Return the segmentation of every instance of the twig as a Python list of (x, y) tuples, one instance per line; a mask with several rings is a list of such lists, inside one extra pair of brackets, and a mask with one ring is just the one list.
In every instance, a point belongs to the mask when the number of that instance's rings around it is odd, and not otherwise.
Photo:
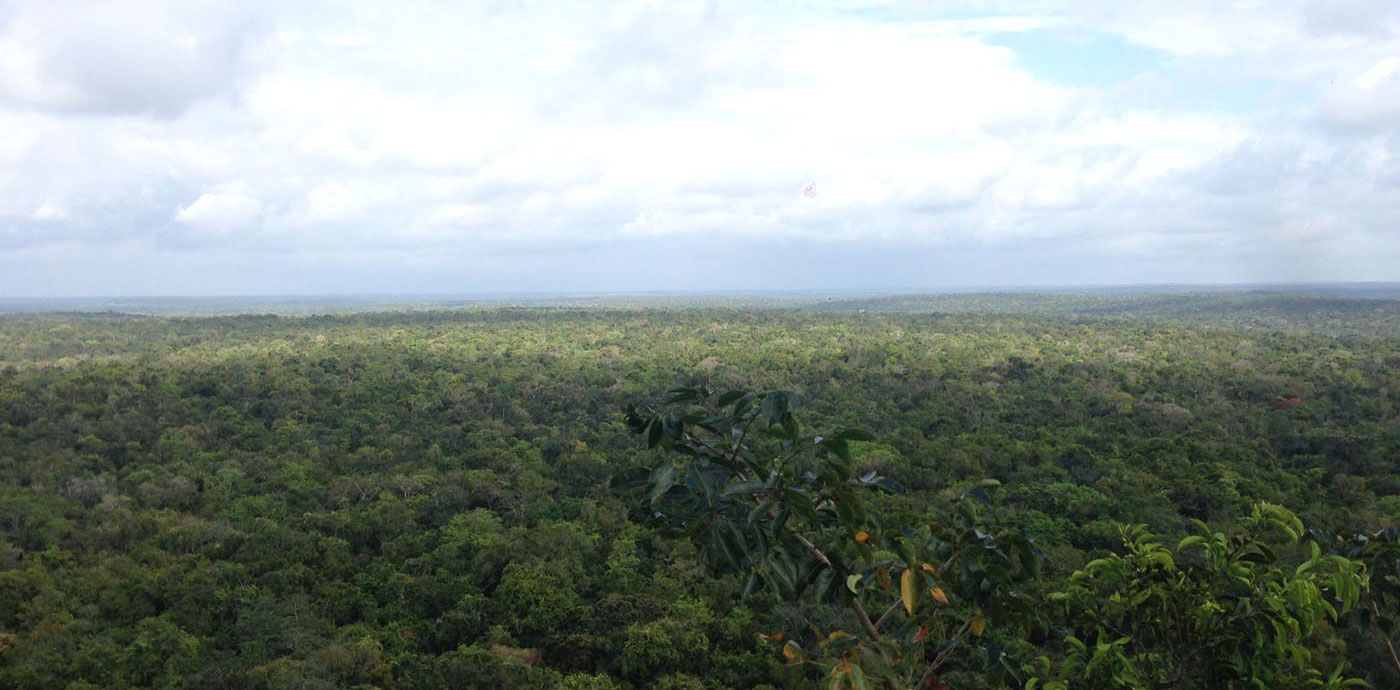
[(744, 425), (740, 435), (733, 445), (729, 458), (731, 464), (737, 463), (737, 458), (739, 451), (743, 446), (743, 443), (753, 423), (757, 418), (759, 412), (753, 411), (751, 415)]
[[(828, 568), (834, 570), (834, 566), (826, 554), (808, 539), (789, 526), (787, 531), (795, 540), (799, 542), (810, 555)], [(853, 598), (851, 605), (862, 627), (873, 641), (878, 641), (880, 637), (878, 627), (872, 622), (863, 606), (858, 599)]]
[(955, 644), (950, 646), (938, 654), (915, 686), (913, 690), (922, 690), (925, 688), (932, 687), (928, 684), (936, 678), (937, 672), (953, 649), (957, 646), (956, 643), (960, 642), (962, 635), (966, 632), (969, 627), (971, 618), (962, 624), (962, 626), (954, 633), (953, 640)]
[(902, 599), (896, 599), (894, 603), (886, 610), (874, 624), (877, 629), (883, 629), (884, 625), (888, 620), (902, 605)]
[(957, 550), (946, 560), (938, 570), (937, 574), (941, 577), (954, 562), (962, 556), (962, 550)]
[[(851, 601), (851, 608), (855, 614), (858, 621), (872, 642), (878, 642), (881, 638), (877, 625), (872, 622), (867, 611), (858, 599), (853, 597)], [(828, 568), (835, 570), (830, 560), (824, 552), (804, 536), (789, 526), (786, 531), (814, 558)], [(891, 690), (900, 690), (900, 685), (892, 678), (888, 678), (887, 683)], [(882, 657), (886, 657), (884, 651), (876, 646), (877, 651)]]
[(863, 606), (857, 598), (852, 598), (851, 606), (856, 615), (861, 626), (870, 637), (872, 641), (880, 641), (879, 631), (870, 619), (868, 614)]
[[(1400, 670), (1400, 658), (1395, 647), (1387, 635), (1382, 632), (1381, 636), (1387, 647), (1393, 662), (1398, 670)], [(1371, 605), (1374, 613), (1379, 618), (1381, 615), (1377, 606), (1373, 598)]]
[(812, 542), (789, 526), (786, 531), (796, 539), (809, 554), (829, 569), (834, 567), (829, 558), (817, 547)]

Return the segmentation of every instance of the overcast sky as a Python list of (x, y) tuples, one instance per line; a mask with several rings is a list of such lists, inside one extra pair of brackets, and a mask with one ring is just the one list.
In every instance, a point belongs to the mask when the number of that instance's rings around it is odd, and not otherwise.
[(1400, 2), (1380, 0), (1141, 2), (534, 2), (92, 2), (0, 0), (0, 296), (900, 288), (1128, 283), (1400, 280)]

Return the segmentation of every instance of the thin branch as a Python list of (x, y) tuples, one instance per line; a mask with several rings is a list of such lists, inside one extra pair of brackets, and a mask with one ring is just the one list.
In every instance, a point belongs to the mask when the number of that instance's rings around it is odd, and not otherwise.
[(902, 599), (896, 599), (894, 603), (879, 617), (874, 624), (877, 629), (883, 629), (884, 625), (889, 619), (902, 605)]
[[(851, 605), (861, 626), (873, 641), (879, 641), (880, 637), (878, 628), (871, 620), (866, 610), (857, 598), (852, 598)], [(789, 526), (787, 532), (804, 547), (807, 552), (826, 567), (834, 570), (834, 566), (826, 554), (808, 539)]]
[[(785, 531), (793, 537), (804, 549), (812, 557), (828, 569), (835, 570), (833, 563), (827, 555), (810, 540), (789, 525)], [(868, 613), (857, 597), (851, 599), (851, 607), (861, 626), (872, 642), (878, 642), (881, 638), (878, 625), (872, 622)], [(750, 429), (758, 414), (754, 413), (747, 421), (733, 447), (730, 457), (732, 463), (736, 462), (738, 453)], [(894, 678), (887, 678), (887, 684), (891, 690), (900, 690), (900, 685)], [(880, 617), (883, 624), (892, 611), (888, 611)], [(877, 647), (875, 648), (882, 658), (886, 656), (884, 650)], [(798, 448), (794, 448), (788, 457), (795, 455)]]
[(961, 640), (964, 633), (968, 630), (971, 618), (962, 624), (962, 626), (954, 633), (953, 640), (956, 643), (939, 653), (915, 686), (913, 690), (924, 690), (924, 688), (933, 687), (929, 684), (936, 678), (938, 670), (946, 660), (948, 656)]
[[(1397, 654), (1397, 650), (1387, 635), (1382, 632), (1381, 636), (1387, 647), (1393, 662), (1398, 670), (1400, 670), (1400, 654)], [(1371, 604), (1374, 614), (1379, 618), (1381, 615), (1373, 598)]]
[(873, 641), (880, 641), (880, 636), (878, 630), (872, 622), (868, 614), (863, 606), (857, 598), (852, 598), (851, 606), (856, 615), (861, 626)]
[[(872, 642), (878, 642), (881, 638), (877, 625), (872, 622), (867, 611), (858, 599), (853, 597), (851, 601), (851, 607), (856, 616), (859, 623)], [(834, 569), (830, 559), (808, 539), (790, 527), (786, 530), (795, 540), (799, 542), (810, 555), (828, 568)], [(886, 679), (891, 690), (899, 690), (899, 684), (892, 679)], [(882, 657), (886, 656), (883, 651), (876, 647)]]
[(957, 550), (946, 560), (938, 570), (938, 576), (941, 577), (954, 562), (962, 556), (962, 550)]
[[(862, 627), (869, 636), (872, 642), (879, 642), (880, 636), (877, 627), (871, 621), (868, 614), (858, 598), (851, 598), (851, 608), (855, 613)], [(885, 678), (886, 684), (891, 690), (901, 690), (900, 682), (893, 678)], [(890, 661), (884, 649), (877, 645), (873, 648), (886, 663)]]
[[(743, 446), (743, 443), (753, 423), (759, 415), (758, 411), (751, 409), (751, 415), (744, 425), (740, 435), (732, 447), (729, 459), (731, 464), (737, 463), (737, 458), (739, 451)], [(732, 427), (730, 433), (732, 439)]]
[(787, 531), (811, 556), (828, 568), (834, 568), (833, 564), (825, 554), (809, 540), (790, 526), (788, 526)]

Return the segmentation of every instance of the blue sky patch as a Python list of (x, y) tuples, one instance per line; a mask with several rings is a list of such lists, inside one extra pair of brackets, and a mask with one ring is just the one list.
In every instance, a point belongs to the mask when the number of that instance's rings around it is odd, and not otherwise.
[(1009, 48), (1016, 52), (1021, 66), (1037, 78), (1045, 81), (1072, 86), (1106, 86), (1126, 81), (1139, 74), (1159, 68), (1170, 61), (1169, 53), (1132, 43), (1118, 36), (1106, 33), (1058, 30), (1035, 30), (1031, 31), (994, 34), (984, 39), (987, 43)]

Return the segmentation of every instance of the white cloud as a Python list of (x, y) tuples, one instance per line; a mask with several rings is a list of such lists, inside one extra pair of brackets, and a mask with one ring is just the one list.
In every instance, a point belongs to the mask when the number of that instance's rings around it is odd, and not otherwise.
[(1357, 87), (1364, 90), (1372, 90), (1385, 83), (1394, 79), (1397, 73), (1400, 73), (1400, 58), (1391, 57), (1382, 60), (1355, 78), (1354, 82)]
[(78, 111), (176, 115), (198, 101), (228, 91), (241, 66), (244, 47), (258, 35), (259, 20), (257, 3), (116, 1), (96, 3), (77, 0), (7, 5), (0, 41), (0, 97), (26, 105)]
[(174, 221), (211, 234), (225, 234), (250, 228), (258, 223), (264, 211), (263, 203), (256, 198), (239, 192), (207, 192), (202, 194), (190, 204), (180, 207), (175, 214)]
[(35, 209), (31, 216), (31, 218), (37, 221), (56, 221), (65, 219), (68, 215), (67, 211), (60, 205), (45, 202)]
[[(223, 265), (331, 266), (398, 276), (407, 290), (431, 266), (440, 289), (451, 290), (469, 266), (487, 288), (636, 281), (635, 288), (668, 287), (669, 274), (644, 272), (637, 252), (724, 246), (720, 260), (738, 262), (742, 246), (801, 247), (861, 257), (872, 282), (889, 273), (878, 266), (935, 251), (996, 264), (1005, 252), (1072, 252), (1084, 272), (1137, 260), (1144, 276), (1181, 280), (1260, 277), (1297, 259), (1323, 233), (1350, 238), (1313, 272), (1337, 278), (1400, 275), (1400, 243), (1391, 219), (1400, 214), (1400, 19), (1390, 3), (1122, 3), (1013, 2), (983, 16), (943, 16), (923, 3), (710, 2), (595, 4), (470, 3), (458, 9), (431, 2), (379, 3), (25, 3), (0, 12), (0, 258), (60, 247), (142, 247)], [(1093, 33), (1159, 49), (1167, 55), (1126, 84), (1101, 88), (1056, 83), (1036, 60), (1073, 62), (1082, 55), (1017, 53), (996, 39), (1024, 31)], [(1026, 282), (1093, 282), (1110, 274), (1067, 275), (1030, 261)], [(1226, 79), (1215, 92), (1200, 86), (1205, 76)], [(14, 271), (0, 289), (24, 287)], [(836, 279), (813, 271), (812, 285)]]
[(477, 227), (489, 221), (490, 213), (487, 207), (481, 204), (451, 204), (440, 207), (432, 213), (429, 219), (430, 224), (469, 227)]
[(351, 186), (343, 182), (329, 182), (313, 188), (306, 195), (305, 221), (310, 223), (343, 221), (353, 219), (360, 215), (366, 206), (368, 190)]

